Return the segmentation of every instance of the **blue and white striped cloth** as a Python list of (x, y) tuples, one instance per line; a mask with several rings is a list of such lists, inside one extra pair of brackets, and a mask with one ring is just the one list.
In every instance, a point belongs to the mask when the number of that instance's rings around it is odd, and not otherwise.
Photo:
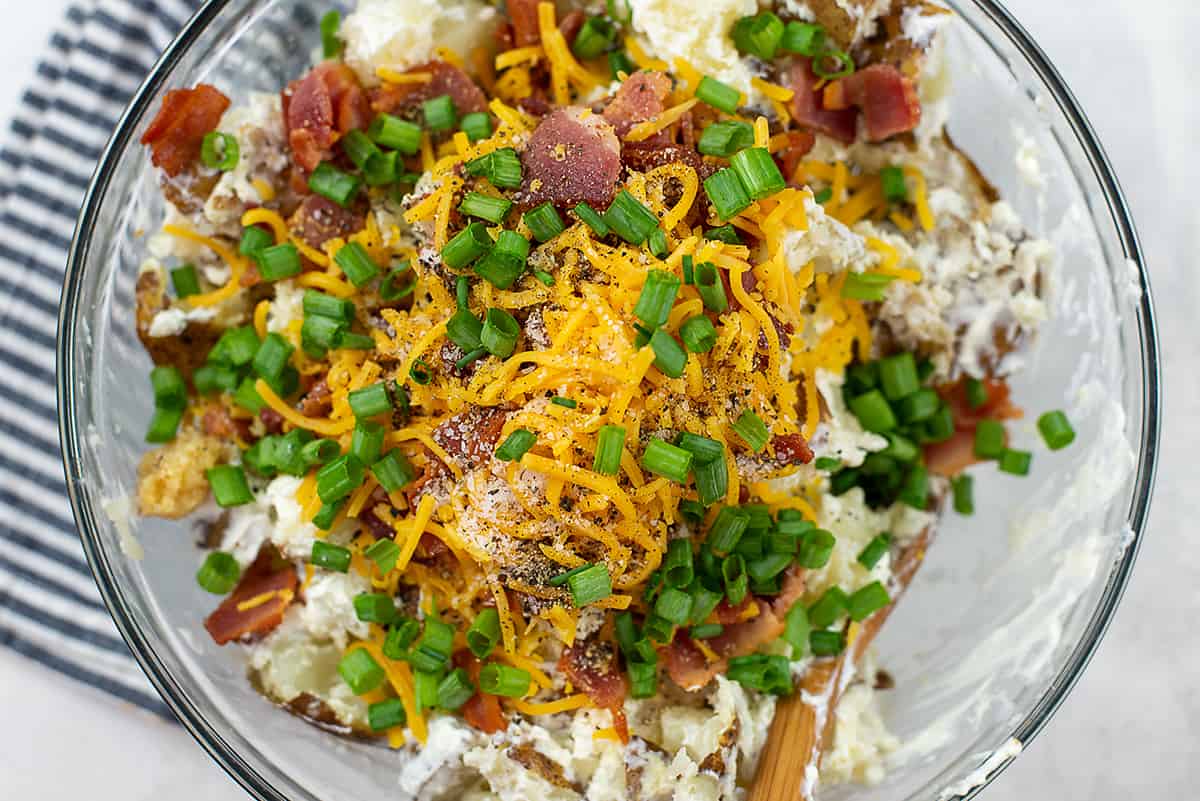
[(57, 434), (54, 381), (56, 316), (67, 253), (77, 212), (100, 153), (124, 107), (161, 52), (203, 0), (100, 0), (73, 5), (51, 39), (0, 153), (0, 542), (0, 642), (32, 659), (166, 717), (171, 715), (138, 667), (102, 604), (81, 549), (65, 491)]

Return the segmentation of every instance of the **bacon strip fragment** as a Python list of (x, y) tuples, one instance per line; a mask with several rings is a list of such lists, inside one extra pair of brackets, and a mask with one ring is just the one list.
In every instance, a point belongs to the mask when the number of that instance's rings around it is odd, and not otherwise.
[(487, 97), (476, 83), (463, 70), (441, 60), (422, 63), (411, 68), (405, 73), (424, 73), (432, 76), (429, 81), (398, 84), (386, 84), (370, 92), (370, 105), (373, 110), (381, 113), (414, 110), (424, 101), (449, 94), (459, 115), (486, 111), (488, 106)]
[(795, 93), (791, 103), (790, 111), (796, 122), (847, 144), (853, 143), (857, 135), (857, 111), (853, 109), (835, 110), (828, 110), (823, 107), (821, 94), (816, 90), (819, 80), (813, 71), (810, 59), (796, 58), (787, 74), (787, 81)]
[[(497, 696), (478, 691), (461, 707), (461, 713), (469, 725), (486, 734), (493, 734), (507, 729), (507, 721)], [(454, 653), (453, 658), (454, 666), (466, 669), (473, 686), (478, 687), (480, 673), (482, 668), (482, 662), (469, 651), (464, 649)]]
[[(218, 646), (251, 635), (264, 635), (278, 626), (282, 621), (285, 611), (292, 602), (299, 583), (298, 575), (293, 565), (280, 559), (273, 548), (264, 548), (243, 575), (236, 588), (205, 621), (204, 625)], [(269, 595), (266, 600), (242, 609), (238, 606)]]
[(331, 149), (338, 136), (355, 129), (365, 128), (371, 119), (366, 96), (353, 70), (344, 64), (333, 62), (325, 62), (317, 66), (301, 79), (290, 84), (282, 96), (285, 123), (295, 162), (306, 171), (310, 172), (331, 155)]
[(548, 201), (557, 206), (571, 206), (585, 201), (601, 212), (611, 204), (621, 172), (621, 147), (612, 127), (601, 117), (576, 107), (556, 110), (546, 116), (534, 131), (521, 158), (524, 169), (523, 195), (531, 207)]
[(979, 407), (972, 410), (966, 396), (966, 378), (954, 383), (937, 387), (937, 391), (950, 408), (955, 422), (955, 432), (947, 441), (925, 445), (924, 452), (926, 465), (932, 472), (949, 477), (957, 476), (971, 466), (982, 461), (974, 452), (975, 431), (979, 421), (986, 419), (1002, 420), (1020, 418), (1024, 413), (1011, 402), (1009, 386), (1002, 380), (986, 379), (983, 383), (989, 399)]
[(665, 100), (671, 90), (671, 79), (662, 72), (641, 70), (631, 75), (623, 82), (613, 98), (603, 112), (604, 118), (612, 125), (618, 136), (624, 137), (635, 125), (651, 120), (665, 110)]
[(596, 706), (610, 711), (614, 721), (614, 727), (624, 742), (628, 742), (629, 737), (627, 721), (623, 711), (623, 705), (630, 689), (627, 677), (619, 668), (616, 650), (610, 643), (595, 640), (579, 642), (564, 650), (557, 667), (576, 688), (587, 694)]
[(833, 111), (839, 111), (856, 107), (863, 111), (867, 140), (873, 142), (882, 141), (892, 136), (914, 130), (921, 120), (921, 106), (915, 83), (891, 65), (874, 64), (828, 85), (824, 93), (824, 107)]
[(194, 88), (169, 91), (164, 98), (160, 111), (142, 136), (141, 143), (150, 147), (152, 163), (173, 178), (199, 161), (204, 137), (215, 130), (231, 101), (212, 85), (200, 84)]

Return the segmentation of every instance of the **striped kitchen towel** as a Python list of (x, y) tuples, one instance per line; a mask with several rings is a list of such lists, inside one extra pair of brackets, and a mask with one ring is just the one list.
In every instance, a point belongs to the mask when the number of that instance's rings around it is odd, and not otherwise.
[(100, 0), (73, 5), (53, 36), (21, 105), (0, 155), (0, 542), (0, 642), (32, 659), (149, 710), (172, 717), (135, 662), (102, 604), (80, 546), (65, 490), (57, 434), (54, 373), (56, 317), (66, 258), (77, 212), (100, 153), (124, 107), (160, 53), (204, 0)]

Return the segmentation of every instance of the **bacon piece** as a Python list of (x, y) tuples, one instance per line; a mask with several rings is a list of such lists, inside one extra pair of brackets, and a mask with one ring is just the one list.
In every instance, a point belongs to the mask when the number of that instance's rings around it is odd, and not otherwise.
[(815, 145), (815, 135), (810, 131), (791, 131), (786, 134), (789, 143), (780, 151), (776, 155), (785, 179), (790, 181), (795, 174), (801, 161), (812, 149)]
[(875, 64), (836, 81), (827, 86), (824, 93), (824, 105), (827, 110), (838, 111), (857, 107), (862, 109), (868, 141), (877, 142), (915, 129), (921, 120), (921, 105), (914, 82), (891, 65)]
[(332, 393), (325, 378), (321, 378), (309, 389), (300, 401), (299, 410), (302, 414), (308, 417), (322, 417), (327, 415), (332, 405)]
[(622, 707), (630, 689), (627, 677), (619, 668), (616, 651), (611, 643), (595, 640), (578, 642), (563, 651), (557, 667), (576, 688), (586, 693), (597, 707), (608, 709), (612, 714), (615, 728), (623, 741), (628, 742), (628, 726)]
[(406, 73), (431, 73), (430, 81), (420, 83), (390, 84), (371, 91), (370, 106), (375, 112), (392, 113), (401, 110), (411, 110), (427, 100), (446, 95), (451, 97), (459, 114), (487, 111), (488, 103), (486, 95), (464, 71), (444, 61), (431, 61), (411, 67)]
[(289, 228), (311, 247), (319, 249), (329, 240), (335, 238), (347, 238), (365, 227), (365, 208), (356, 204), (353, 208), (346, 208), (320, 195), (311, 194), (306, 196), (301, 204), (288, 222)]
[(265, 407), (259, 412), (259, 417), (263, 424), (268, 434), (279, 434), (283, 432), (283, 428), (284, 418), (276, 411), (269, 407)]
[[(205, 621), (204, 626), (219, 646), (249, 635), (262, 635), (268, 633), (281, 623), (284, 613), (294, 598), (299, 582), (295, 568), (291, 564), (281, 560), (274, 548), (264, 548), (243, 575), (235, 589)], [(268, 593), (275, 593), (268, 600), (240, 611), (239, 605)]]
[(538, 5), (541, 0), (507, 0), (505, 5), (512, 27), (515, 46), (520, 47), (535, 45), (540, 43), (540, 31), (538, 19)]
[(571, 206), (585, 201), (597, 209), (606, 209), (612, 202), (621, 170), (620, 143), (609, 124), (597, 115), (584, 116), (585, 109), (572, 107), (555, 111), (546, 116), (534, 131), (521, 158), (525, 174), (523, 193), (526, 202), (532, 207), (548, 201), (557, 206)]
[(813, 453), (802, 435), (797, 433), (775, 436), (771, 441), (777, 460), (786, 465), (806, 464), (812, 461)]
[(827, 110), (822, 107), (822, 98), (815, 89), (818, 83), (818, 78), (812, 70), (811, 60), (804, 58), (796, 58), (787, 76), (788, 83), (795, 93), (791, 105), (791, 113), (796, 122), (801, 125), (832, 137), (847, 144), (853, 143), (857, 135), (857, 111), (853, 109), (835, 110)]
[[(696, 690), (706, 685), (717, 675), (725, 671), (729, 659), (753, 653), (761, 646), (781, 636), (786, 628), (785, 614), (804, 592), (805, 574), (800, 568), (794, 566), (785, 573), (780, 594), (772, 599), (757, 597), (747, 600), (739, 607), (730, 607), (723, 602), (714, 613), (725, 628), (722, 634), (705, 641), (705, 645), (719, 657), (711, 664), (684, 630), (680, 629), (671, 644), (659, 651), (664, 654), (667, 672), (674, 682), (685, 690)], [(751, 603), (757, 604), (759, 614), (747, 620), (743, 619)]]
[(507, 411), (498, 407), (481, 407), (475, 406), (440, 423), (433, 431), (432, 437), (450, 456), (472, 467), (490, 457), (494, 450), (507, 417)]
[(649, 120), (663, 112), (665, 99), (671, 90), (671, 80), (667, 75), (661, 72), (641, 70), (631, 75), (623, 82), (613, 98), (603, 112), (603, 117), (612, 125), (618, 136), (623, 137), (636, 125)]
[(216, 129), (231, 100), (210, 84), (200, 84), (194, 88), (169, 91), (164, 98), (160, 111), (142, 136), (141, 143), (150, 146), (152, 163), (170, 176), (174, 177), (199, 160), (204, 136)]
[(369, 107), (364, 93), (353, 70), (346, 65), (334, 62), (323, 62), (301, 79), (291, 83), (282, 95), (284, 119), (295, 162), (306, 171), (310, 172), (322, 161), (329, 157), (337, 134), (344, 134), (351, 130), (365, 128), (371, 120)]
[[(507, 722), (497, 696), (477, 691), (461, 708), (462, 715), (470, 725), (486, 734), (493, 734), (507, 728)], [(473, 686), (478, 687), (479, 677), (483, 663), (469, 651), (465, 649), (456, 652), (453, 656), (453, 664), (466, 670)]]
[(658, 143), (648, 140), (644, 142), (626, 143), (622, 148), (622, 161), (628, 168), (641, 172), (647, 172), (658, 167), (677, 162), (681, 162), (694, 169), (704, 178), (703, 169), (703, 161), (696, 150), (679, 145), (664, 143)]
[(1002, 420), (1020, 418), (1023, 414), (1022, 410), (1011, 402), (1009, 386), (1002, 380), (987, 379), (983, 382), (989, 399), (977, 409), (971, 408), (966, 395), (966, 378), (954, 383), (937, 387), (937, 391), (950, 408), (955, 422), (955, 432), (947, 441), (925, 445), (924, 450), (926, 466), (935, 473), (950, 477), (957, 476), (969, 467), (984, 460), (976, 456), (974, 450), (975, 431), (978, 423), (984, 419)]

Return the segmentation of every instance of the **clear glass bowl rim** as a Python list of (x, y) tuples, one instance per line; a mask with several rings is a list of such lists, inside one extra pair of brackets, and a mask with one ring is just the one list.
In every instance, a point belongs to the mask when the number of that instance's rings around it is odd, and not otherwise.
[[(69, 498), (85, 553), (103, 599), (131, 652), (167, 705), (196, 740), (227, 773), (252, 796), (263, 801), (287, 801), (271, 783), (239, 755), (201, 713), (163, 663), (133, 618), (117, 585), (97, 533), (100, 516), (73, 477), (82, 463), (74, 386), (77, 366), (71, 346), (75, 339), (84, 266), (101, 207), (121, 154), (135, 142), (136, 129), (172, 70), (207, 27), (233, 0), (209, 0), (188, 22), (163, 53), (133, 97), (102, 154), (83, 203), (67, 261), (58, 325), (57, 350), (57, 392), (60, 438)], [(1147, 269), (1133, 218), (1110, 162), (1082, 108), (1050, 60), (1016, 18), (996, 0), (958, 0), (976, 7), (1007, 36), (1042, 82), (1069, 123), (1099, 183), (1125, 257), (1136, 265), (1141, 295), (1136, 308), (1142, 367), (1142, 425), (1138, 446), (1134, 492), (1127, 519), (1134, 537), (1113, 569), (1097, 607), (1068, 660), (1042, 697), (1010, 736), (1025, 745), (1040, 732), (1075, 685), (1104, 636), (1127, 585), (1142, 542), (1156, 475), (1161, 427), (1162, 394), (1159, 343)], [(986, 779), (962, 798), (973, 798), (1016, 758), (1010, 757), (991, 767)]]

